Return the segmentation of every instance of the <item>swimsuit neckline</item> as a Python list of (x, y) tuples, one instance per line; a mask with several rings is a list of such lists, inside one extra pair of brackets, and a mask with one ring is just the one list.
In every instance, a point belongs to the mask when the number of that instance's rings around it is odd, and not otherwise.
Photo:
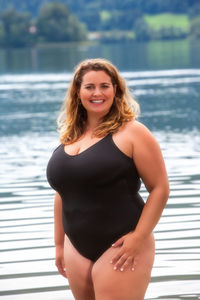
[(86, 154), (91, 151), (97, 146), (107, 139), (108, 137), (110, 140), (112, 145), (115, 149), (118, 152), (126, 159), (133, 161), (133, 158), (130, 157), (126, 154), (116, 145), (114, 141), (111, 133), (108, 133), (108, 134), (95, 143), (90, 146), (84, 150), (82, 151), (77, 154), (72, 155), (66, 152), (64, 148), (65, 148), (65, 146), (64, 144), (60, 144), (62, 145), (62, 150), (65, 156), (67, 156), (69, 158), (76, 158), (80, 157), (85, 154)]
[(76, 154), (72, 155), (66, 152), (65, 150), (65, 146), (63, 143), (62, 146), (63, 150), (64, 154), (65, 154), (69, 157), (75, 158), (80, 156), (85, 153), (91, 150), (96, 146), (103, 141), (109, 136), (111, 135), (109, 134), (108, 134), (102, 138), (95, 143), (90, 146), (84, 150)]

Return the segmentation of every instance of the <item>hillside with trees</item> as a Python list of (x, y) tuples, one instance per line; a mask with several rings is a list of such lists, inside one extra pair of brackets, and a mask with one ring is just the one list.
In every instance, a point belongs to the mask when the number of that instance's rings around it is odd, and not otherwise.
[(71, 14), (67, 6), (61, 3), (57, 2), (42, 5), (37, 16), (37, 17), (33, 19), (29, 12), (18, 11), (12, 7), (1, 13), (0, 24), (0, 46), (7, 47), (20, 47), (31, 46), (37, 43), (52, 42), (50, 43), (59, 42), (64, 42), (81, 41), (87, 39), (87, 32), (84, 24), (80, 23), (78, 19), (75, 15)]
[(13, 45), (18, 46), (29, 45), (40, 42), (51, 42), (78, 41), (87, 39), (87, 30), (90, 34), (89, 39), (97, 39), (107, 42), (111, 41), (135, 39), (139, 41), (148, 40), (181, 39), (189, 37), (200, 38), (200, 0), (167, 0), (163, 1), (157, 0), (103, 0), (61, 0), (57, 1), (45, 0), (0, 0), (0, 45)]

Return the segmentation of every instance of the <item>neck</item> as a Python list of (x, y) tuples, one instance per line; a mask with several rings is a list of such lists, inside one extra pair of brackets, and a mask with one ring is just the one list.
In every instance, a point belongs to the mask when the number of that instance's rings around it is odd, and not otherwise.
[(95, 115), (88, 115), (86, 128), (86, 132), (88, 132), (89, 133), (90, 131), (92, 135), (93, 134), (97, 126), (99, 125), (101, 121), (101, 117), (99, 115), (98, 117)]

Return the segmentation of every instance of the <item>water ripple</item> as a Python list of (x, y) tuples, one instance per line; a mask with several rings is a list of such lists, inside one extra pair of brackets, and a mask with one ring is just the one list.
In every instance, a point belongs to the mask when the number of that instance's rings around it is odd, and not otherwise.
[[(59, 275), (54, 264), (53, 219), (53, 201), (54, 193), (46, 182), (46, 165), (53, 150), (58, 144), (58, 136), (52, 132), (33, 132), (42, 118), (53, 122), (49, 108), (52, 103), (59, 103), (60, 97), (55, 96), (58, 90), (66, 89), (72, 74), (28, 74), (26, 75), (0, 75), (0, 87), (5, 110), (0, 114), (1, 126), (6, 128), (6, 120), (16, 127), (17, 121), (28, 130), (19, 136), (19, 128), (15, 134), (0, 137), (1, 146), (0, 151), (1, 164), (0, 173), (1, 178), (0, 195), (0, 278), (1, 282), (0, 295), (4, 300), (45, 299), (52, 300), (73, 299), (66, 280)], [(200, 214), (200, 177), (199, 173), (200, 159), (200, 147), (199, 130), (197, 126), (190, 131), (176, 132), (172, 130), (156, 131), (154, 133), (162, 148), (169, 176), (171, 188), (171, 195), (160, 221), (155, 229), (156, 247), (156, 258), (146, 299), (182, 299), (195, 300), (200, 299), (200, 264), (200, 226), (199, 222)], [(151, 95), (158, 96), (158, 105), (162, 99), (160, 95), (170, 92), (175, 98), (176, 92), (189, 95), (198, 90), (191, 90), (190, 83), (196, 84), (200, 83), (200, 70), (195, 68), (190, 70), (170, 70), (146, 72), (127, 72), (123, 74), (129, 81), (129, 85), (139, 86), (135, 94)], [(21, 109), (17, 107), (16, 111), (11, 111), (7, 100), (8, 92), (12, 103), (13, 95), (18, 95), (19, 105), (26, 104), (27, 98), (31, 98), (27, 107), (43, 102), (44, 106), (38, 106), (33, 115), (30, 109)], [(159, 118), (169, 118), (172, 113), (171, 107), (166, 106), (162, 109), (146, 110), (143, 115), (152, 120)], [(32, 89), (52, 90), (44, 98), (37, 95), (32, 98), (27, 91)], [(140, 193), (145, 200), (148, 195), (143, 186)], [(184, 118), (183, 112), (177, 112), (177, 117)], [(28, 129), (29, 119), (34, 119), (30, 125)], [(52, 106), (52, 114), (56, 108)], [(40, 98), (36, 102), (34, 97)], [(196, 114), (192, 114), (193, 120)], [(27, 93), (25, 98), (22, 94)]]

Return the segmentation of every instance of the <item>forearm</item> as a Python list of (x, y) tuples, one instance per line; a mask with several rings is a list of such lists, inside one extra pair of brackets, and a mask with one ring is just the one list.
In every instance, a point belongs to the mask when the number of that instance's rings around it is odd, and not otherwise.
[(54, 238), (55, 246), (63, 246), (64, 244), (64, 235), (65, 235), (62, 222), (62, 200), (59, 194), (57, 193), (56, 192), (54, 203)]
[(169, 189), (167, 185), (165, 188), (161, 187), (154, 188), (150, 193), (148, 198), (144, 207), (138, 223), (134, 232), (134, 235), (138, 236), (139, 239), (144, 239), (151, 234), (151, 233), (157, 224), (161, 216), (163, 210), (165, 206), (168, 199), (169, 193)]

